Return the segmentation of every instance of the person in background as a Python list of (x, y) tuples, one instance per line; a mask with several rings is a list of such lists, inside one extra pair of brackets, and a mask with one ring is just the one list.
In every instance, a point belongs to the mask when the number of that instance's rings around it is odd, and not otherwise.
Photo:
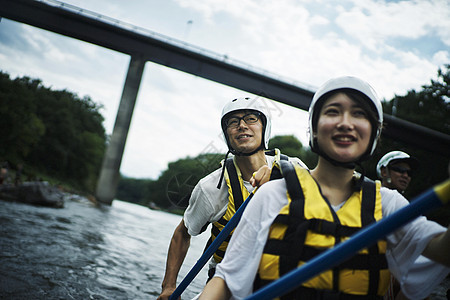
[(390, 189), (394, 189), (401, 193), (403, 193), (409, 185), (413, 173), (418, 169), (419, 163), (417, 159), (404, 152), (400, 151), (391, 151), (382, 157), (377, 164), (376, 169), (377, 174), (381, 181), (383, 186)]
[[(310, 148), (319, 155), (317, 166), (311, 171), (280, 160), (283, 179), (269, 181), (259, 188), (245, 211), (230, 241), (223, 261), (217, 265), (215, 276), (207, 284), (199, 299), (242, 299), (327, 250), (344, 241), (360, 229), (391, 215), (409, 203), (399, 192), (381, 186), (380, 182), (365, 178), (363, 168), (360, 175), (355, 172), (355, 167), (371, 157), (376, 147), (383, 123), (382, 105), (371, 86), (363, 80), (353, 77), (339, 77), (328, 81), (318, 89), (313, 98), (309, 110)], [(410, 291), (406, 296), (412, 299), (419, 299), (447, 275), (450, 269), (450, 231), (422, 216), (362, 250), (343, 263), (316, 276), (282, 297), (284, 299), (382, 299), (386, 293), (391, 273), (400, 278), (407, 274), (418, 257), (422, 254), (433, 260), (440, 270), (437, 274), (422, 273), (422, 281), (417, 283), (415, 291)]]
[[(265, 152), (268, 146), (271, 129), (271, 119), (260, 99), (239, 98), (231, 101), (225, 105), (222, 111), (221, 126), (224, 138), (229, 150), (222, 164), (222, 168), (216, 170), (200, 180), (195, 187), (189, 200), (189, 204), (180, 223), (174, 231), (169, 247), (166, 263), (166, 269), (159, 300), (168, 299), (175, 290), (177, 277), (189, 247), (191, 236), (195, 236), (205, 231), (208, 225), (212, 223), (211, 236), (208, 246), (226, 225), (240, 205), (245, 201), (254, 188), (250, 182), (254, 173), (263, 166), (271, 166), (280, 159), (288, 159), (301, 166), (306, 167), (298, 158), (289, 158), (281, 154), (277, 148), (273, 151)], [(226, 239), (214, 254), (209, 267), (209, 277), (213, 276), (216, 264), (222, 260), (228, 243)], [(234, 154), (232, 158), (227, 158), (230, 153)]]
[[(395, 190), (403, 194), (408, 187), (413, 175), (417, 170), (419, 166), (419, 161), (415, 158), (404, 152), (400, 151), (392, 151), (387, 153), (381, 158), (377, 164), (376, 169), (377, 174), (380, 179), (383, 186), (390, 189)], [(404, 289), (410, 290), (415, 288), (416, 282), (421, 280), (423, 272), (429, 272), (433, 273), (432, 269), (437, 267), (432, 261), (423, 256), (419, 256), (415, 263), (414, 267), (408, 272), (408, 275), (401, 279)], [(391, 277), (388, 290), (383, 300), (406, 300), (408, 299), (401, 290), (401, 286), (398, 280), (392, 276)], [(432, 270), (423, 271), (429, 268)], [(430, 299), (428, 297), (424, 299)]]

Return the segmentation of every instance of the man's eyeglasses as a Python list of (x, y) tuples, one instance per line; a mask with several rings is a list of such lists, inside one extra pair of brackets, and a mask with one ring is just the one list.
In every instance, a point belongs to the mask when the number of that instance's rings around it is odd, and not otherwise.
[(247, 124), (253, 124), (257, 122), (260, 118), (260, 114), (258, 113), (248, 113), (241, 117), (234, 116), (226, 120), (225, 124), (227, 128), (238, 128), (240, 124), (241, 120), (245, 120), (243, 121)]
[(403, 168), (405, 167), (395, 166), (389, 166), (390, 171), (391, 170), (402, 174), (407, 173), (409, 177), (412, 177), (412, 173), (413, 173), (411, 169)]

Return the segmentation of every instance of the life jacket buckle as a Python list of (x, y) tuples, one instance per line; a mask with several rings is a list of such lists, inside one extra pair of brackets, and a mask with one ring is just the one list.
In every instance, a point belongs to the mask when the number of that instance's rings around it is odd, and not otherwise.
[(310, 225), (309, 229), (317, 233), (336, 236), (340, 234), (339, 233), (341, 229), (341, 225), (336, 223), (330, 222), (324, 221), (326, 220), (316, 219), (309, 219)]

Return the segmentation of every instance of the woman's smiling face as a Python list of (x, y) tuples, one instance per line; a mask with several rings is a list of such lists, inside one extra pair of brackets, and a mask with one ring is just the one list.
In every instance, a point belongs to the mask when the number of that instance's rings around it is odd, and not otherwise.
[(340, 162), (350, 162), (356, 160), (367, 151), (370, 142), (372, 127), (365, 110), (361, 108), (358, 104), (344, 93), (340, 92), (327, 99), (321, 108), (315, 134), (320, 149), (333, 159)]

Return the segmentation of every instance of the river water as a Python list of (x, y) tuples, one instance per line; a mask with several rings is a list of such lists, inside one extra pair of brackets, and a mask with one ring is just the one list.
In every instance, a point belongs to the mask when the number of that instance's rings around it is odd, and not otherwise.
[[(171, 236), (175, 228), (181, 220), (181, 216), (175, 215), (120, 201), (114, 200), (112, 206), (97, 208), (84, 198), (73, 198), (65, 201), (65, 207), (61, 209), (33, 206), (26, 204), (0, 201), (0, 299), (156, 299), (159, 294), (165, 268), (166, 255)], [(208, 238), (207, 234), (191, 238), (191, 246), (180, 274), (179, 281), (185, 276), (201, 255)], [(207, 277), (206, 265), (182, 295), (182, 299), (191, 299), (202, 290)]]
[[(157, 299), (164, 273), (167, 250), (173, 231), (181, 220), (179, 216), (120, 201), (114, 200), (112, 206), (96, 207), (86, 199), (74, 197), (65, 201), (65, 207), (61, 209), (33, 206), (26, 204), (0, 201), (0, 299)], [(191, 246), (179, 276), (179, 283), (201, 255), (208, 238), (208, 233), (191, 239)], [(191, 299), (202, 290), (207, 277), (206, 265), (182, 295), (182, 299)], [(445, 294), (450, 285), (448, 278), (431, 296), (432, 300), (447, 300)]]

